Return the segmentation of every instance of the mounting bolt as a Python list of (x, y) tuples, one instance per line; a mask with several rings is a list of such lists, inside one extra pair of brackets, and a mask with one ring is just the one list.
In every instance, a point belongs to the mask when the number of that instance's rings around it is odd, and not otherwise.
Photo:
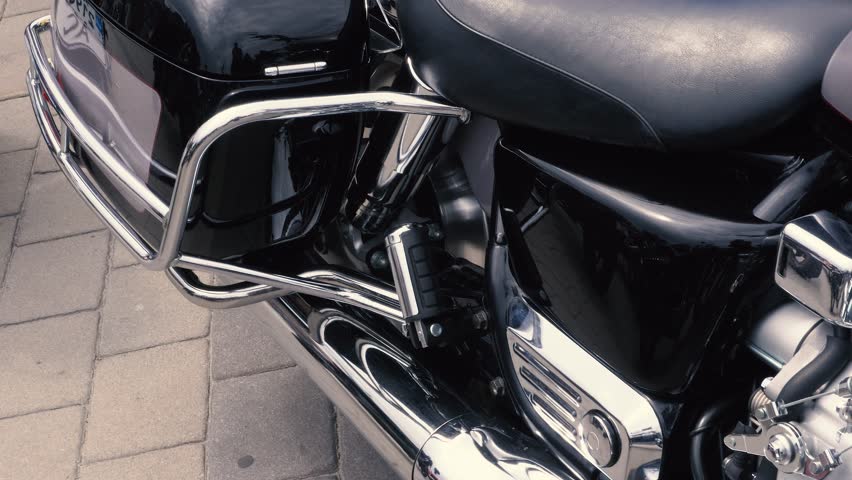
[(438, 241), (444, 239), (444, 234), (439, 225), (432, 223), (428, 225), (428, 238), (433, 241)]
[(501, 232), (497, 233), (495, 237), (495, 241), (497, 245), (504, 245), (506, 242), (505, 234)]
[(434, 337), (439, 337), (443, 334), (443, 330), (442, 326), (438, 323), (433, 323), (429, 328), (429, 333)]
[(488, 326), (488, 313), (484, 310), (479, 310), (474, 313), (472, 318), (472, 322), (474, 329), (479, 330), (486, 330)]
[(369, 259), (370, 267), (374, 270), (386, 270), (389, 266), (389, 260), (386, 252), (382, 250), (376, 250), (371, 254)]
[(775, 464), (782, 466), (790, 464), (793, 459), (793, 450), (794, 446), (788, 437), (782, 434), (776, 434), (771, 437), (765, 449), (765, 454), (767, 458)]
[(506, 389), (505, 380), (501, 377), (497, 376), (489, 382), (489, 389), (491, 394), (495, 397), (503, 397), (506, 393)]

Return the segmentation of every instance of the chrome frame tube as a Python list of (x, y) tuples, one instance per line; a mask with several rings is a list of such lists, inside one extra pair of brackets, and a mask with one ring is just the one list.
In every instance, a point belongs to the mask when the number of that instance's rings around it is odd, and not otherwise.
[[(190, 203), (207, 150), (218, 139), (235, 128), (256, 122), (378, 111), (455, 117), (465, 122), (469, 119), (469, 111), (434, 98), (390, 92), (377, 92), (257, 101), (230, 107), (216, 114), (199, 127), (187, 143), (180, 162), (170, 203), (166, 205), (106, 146), (80, 116), (62, 90), (39, 36), (51, 28), (50, 15), (31, 22), (25, 33), (31, 64), (27, 77), (28, 90), (38, 124), (52, 154), (75, 190), (141, 262), (148, 269), (166, 270), (170, 279), (188, 299), (213, 308), (225, 308), (252, 303), (295, 292), (312, 295), (358, 306), (389, 318), (400, 331), (405, 332), (407, 328), (401, 316), (398, 299), (393, 290), (369, 278), (332, 270), (305, 272), (295, 277), (275, 274), (226, 263), (181, 255), (180, 246), (186, 227)], [(74, 152), (69, 148), (71, 136), (92, 156), (92, 160), (113, 174), (122, 184), (142, 201), (148, 210), (163, 222), (163, 235), (158, 249), (152, 248), (121, 215), (81, 168)], [(180, 268), (196, 269), (220, 273), (249, 282), (226, 287), (207, 286)], [(61, 128), (56, 124), (50, 111), (52, 105), (61, 119)]]
[[(180, 161), (175, 185), (169, 206), (164, 203), (115, 156), (92, 129), (84, 122), (62, 90), (38, 35), (51, 28), (50, 16), (46, 16), (32, 22), (25, 32), (32, 67), (29, 74), (29, 86), (34, 110), (54, 156), (71, 155), (60, 140), (57, 128), (40, 94), (44, 94), (74, 138), (93, 156), (93, 160), (116, 176), (120, 182), (138, 197), (154, 215), (163, 220), (164, 233), (159, 250), (136, 248), (132, 249), (142, 263), (151, 269), (164, 270), (179, 256), (179, 248), (186, 226), (191, 198), (206, 151), (213, 143), (231, 130), (256, 122), (378, 111), (456, 117), (464, 121), (469, 120), (469, 112), (463, 108), (447, 104), (435, 98), (389, 92), (372, 92), (314, 97), (256, 101), (228, 108), (216, 114), (199, 127), (189, 140)], [(73, 182), (78, 190), (85, 190), (84, 198), (106, 217), (118, 216), (114, 209), (102, 204), (109, 204), (102, 196), (86, 192), (94, 189), (79, 185), (85, 178), (81, 174), (79, 181)], [(118, 228), (116, 233), (127, 243), (145, 243), (131, 228)], [(107, 219), (111, 227), (120, 222)], [(71, 158), (66, 158), (66, 163), (72, 163)]]
[(276, 298), (289, 293), (276, 287), (245, 282), (236, 285), (218, 286), (205, 285), (192, 271), (181, 268), (170, 267), (166, 272), (169, 279), (176, 288), (190, 301), (205, 308), (214, 309), (234, 308)]
[[(44, 16), (32, 22), (25, 32), (26, 40), (29, 50), (31, 64), (36, 73), (35, 78), (44, 88), (50, 102), (70, 132), (89, 152), (97, 162), (107, 168), (120, 182), (141, 199), (148, 209), (161, 219), (168, 213), (168, 206), (163, 202), (122, 162), (118, 159), (100, 139), (98, 134), (93, 131), (83, 120), (64, 93), (55, 75), (40, 40), (39, 35), (51, 28), (51, 16)], [(57, 147), (55, 143), (50, 147)]]
[[(225, 276), (231, 278), (264, 285), (277, 289), (277, 295), (269, 291), (254, 290), (249, 291), (242, 287), (243, 295), (233, 294), (241, 298), (252, 295), (257, 302), (267, 296), (278, 296), (299, 293), (344, 303), (381, 315), (389, 320), (403, 335), (407, 335), (407, 324), (403, 317), (395, 291), (389, 287), (357, 274), (327, 269), (304, 272), (295, 277), (266, 272), (251, 268), (185, 255), (181, 255), (174, 263), (174, 267), (206, 272)], [(201, 298), (206, 301), (216, 301), (216, 294), (221, 298), (222, 293), (218, 293), (213, 289), (204, 290), (190, 287), (189, 293), (195, 298)], [(233, 297), (226, 301), (237, 301)], [(180, 283), (182, 291), (185, 287)]]
[[(386, 228), (404, 203), (409, 200), (440, 158), (438, 154), (445, 141), (443, 133), (449, 126), (445, 119), (434, 115), (421, 116), (406, 115), (401, 118), (396, 117), (384, 120), (396, 123), (396, 130), (389, 142), (389, 148), (382, 159), (378, 174), (373, 178), (356, 180), (370, 186), (362, 202), (358, 206), (351, 219), (352, 224), (366, 233), (380, 233)], [(419, 87), (415, 87), (413, 94), (428, 94), (431, 92)], [(386, 145), (377, 148), (384, 149)]]

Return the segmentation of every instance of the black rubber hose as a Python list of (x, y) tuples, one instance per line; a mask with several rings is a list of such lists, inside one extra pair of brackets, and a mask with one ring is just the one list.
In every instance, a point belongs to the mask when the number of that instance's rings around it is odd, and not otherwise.
[(848, 365), (852, 351), (852, 344), (849, 330), (844, 328), (835, 326), (833, 336), (828, 336), (824, 347), (821, 353), (792, 377), (782, 389), (777, 400), (781, 402), (791, 402), (814, 394), (819, 387), (830, 381), (840, 373)]
[(709, 407), (698, 420), (690, 434), (690, 466), (692, 474), (694, 480), (717, 479), (723, 478), (721, 442), (719, 442), (720, 422), (731, 409), (742, 399), (738, 397), (730, 397)]

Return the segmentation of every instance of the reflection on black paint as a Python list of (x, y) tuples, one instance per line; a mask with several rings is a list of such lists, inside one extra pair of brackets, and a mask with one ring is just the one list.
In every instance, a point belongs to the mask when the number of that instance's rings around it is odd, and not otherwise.
[[(621, 375), (643, 389), (656, 392), (677, 393), (687, 386), (699, 365), (716, 326), (730, 323), (742, 298), (742, 285), (754, 278), (771, 278), (770, 270), (775, 247), (768, 239), (779, 232), (780, 225), (729, 219), (679, 208), (653, 200), (654, 189), (647, 197), (604, 182), (606, 177), (593, 179), (516, 150), (514, 160), (522, 160), (534, 167), (545, 190), (549, 212), (522, 236), (547, 295), (543, 303), (562, 328)], [(748, 212), (748, 203), (741, 206)]]
[[(203, 122), (224, 108), (254, 100), (360, 92), (366, 81), (363, 61), (368, 34), (363, 0), (264, 1), (256, 0), (93, 0), (104, 16), (104, 48), (113, 61), (125, 66), (132, 74), (159, 94), (162, 106), (151, 156), (164, 168), (150, 171), (146, 183), (163, 201), (170, 201), (175, 172), (187, 141)], [(338, 209), (360, 137), (360, 116), (343, 115), (325, 118), (299, 119), (285, 123), (292, 147), (285, 159), (275, 141), (285, 122), (265, 122), (236, 130), (216, 142), (209, 150), (191, 206), (189, 225), (181, 247), (185, 252), (213, 258), (233, 258), (306, 235)], [(150, 244), (159, 245), (163, 225), (148, 213), (138, 211), (110, 184), (107, 174), (90, 164), (94, 176), (110, 198)], [(335, 50), (336, 56), (329, 57), (329, 69), (319, 73), (272, 78), (264, 77), (260, 65), (310, 62), (326, 48)], [(322, 10), (312, 21), (295, 18), (298, 13), (310, 13), (309, 9)], [(220, 22), (218, 30), (201, 24), (215, 20)], [(222, 18), (221, 11), (235, 12), (228, 22)], [(283, 188), (282, 177), (291, 175), (289, 188)]]
[(362, 38), (366, 35), (364, 2), (359, 0), (92, 0), (95, 5), (137, 39), (169, 60), (193, 71), (216, 77), (247, 78), (263, 78), (263, 67), (318, 61), (328, 61), (329, 70), (342, 69), (359, 62), (364, 53)]

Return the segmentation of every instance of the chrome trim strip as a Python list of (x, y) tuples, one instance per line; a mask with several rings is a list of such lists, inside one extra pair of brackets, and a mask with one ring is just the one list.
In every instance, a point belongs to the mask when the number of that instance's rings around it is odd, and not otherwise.
[[(614, 424), (620, 438), (621, 454), (612, 466), (599, 469), (612, 480), (636, 478), (638, 474), (651, 475), (661, 462), (663, 441), (661, 424), (649, 400), (622, 380), (558, 328), (526, 300), (516, 297), (517, 307), (509, 307), (513, 312), (513, 326), (508, 328), (507, 334), (515, 373), (540, 419), (556, 431), (576, 428), (585, 414), (594, 411), (604, 412)], [(570, 422), (562, 422), (544, 407), (546, 399), (551, 409), (558, 411), (560, 403), (576, 401), (575, 394), (581, 398), (576, 404), (576, 419), (563, 415)], [(547, 398), (548, 392), (520, 374), (524, 368), (533, 373), (537, 370), (542, 373), (537, 377), (557, 398)], [(581, 446), (577, 436), (564, 439), (593, 464), (595, 459)], [(567, 391), (562, 384), (570, 387)]]
[(411, 57), (406, 57), (405, 62), (410, 73), (412, 77), (419, 86), (423, 88), (429, 92), (435, 92), (417, 73), (414, 67)]

